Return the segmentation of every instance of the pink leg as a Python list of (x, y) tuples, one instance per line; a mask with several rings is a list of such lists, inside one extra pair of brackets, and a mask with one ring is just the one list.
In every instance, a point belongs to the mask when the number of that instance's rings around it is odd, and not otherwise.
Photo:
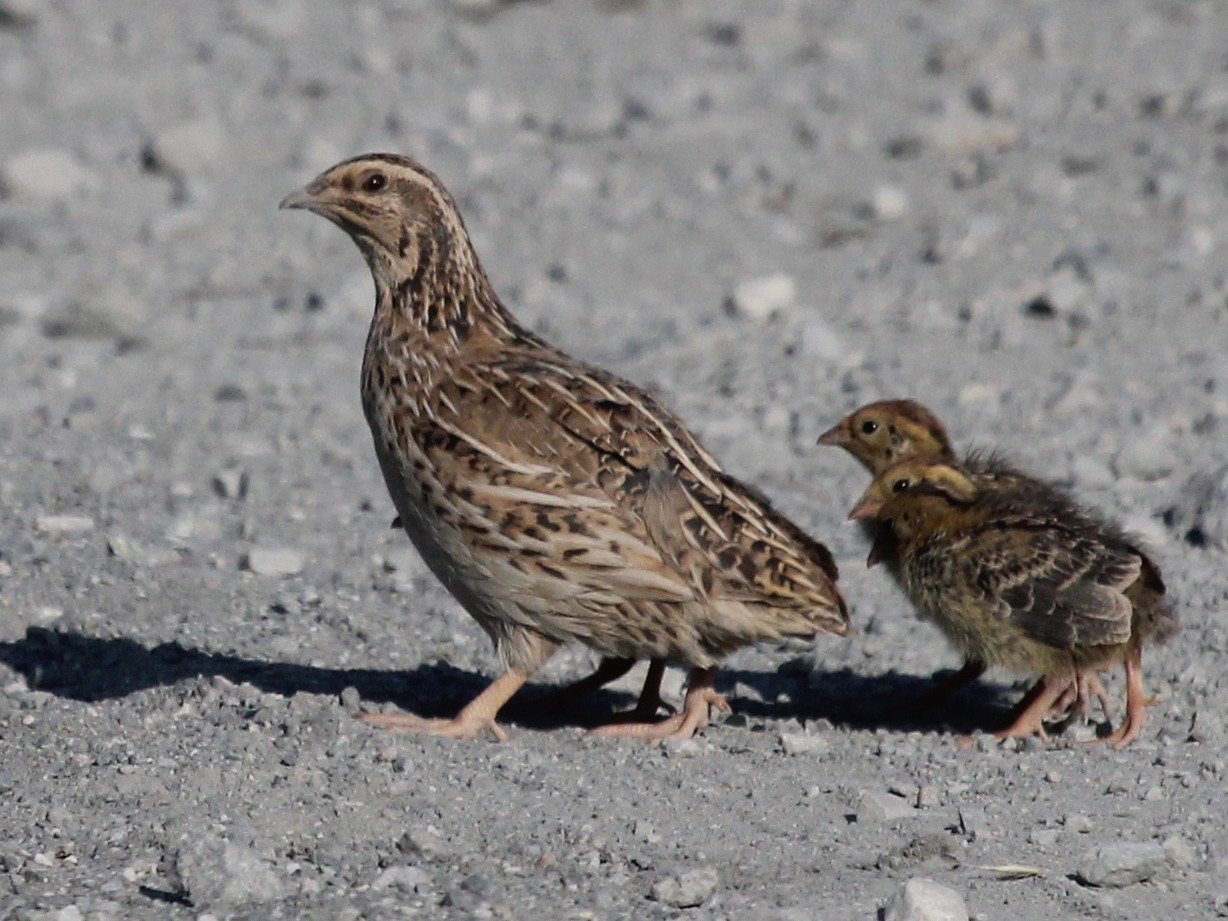
[(730, 708), (725, 698), (713, 689), (714, 669), (693, 668), (691, 672), (682, 712), (665, 720), (655, 723), (645, 721), (611, 725), (592, 730), (595, 735), (633, 737), (653, 741), (669, 738), (684, 739), (692, 737), (696, 731), (709, 723), (711, 706), (728, 712)]
[(369, 724), (392, 732), (403, 733), (418, 732), (462, 739), (474, 739), (488, 728), (499, 742), (507, 741), (508, 735), (494, 720), (502, 707), (528, 679), (529, 673), (512, 668), (496, 679), (453, 719), (429, 719), (407, 714), (389, 714), (361, 712), (356, 717)]
[(1127, 705), (1125, 719), (1119, 728), (1105, 739), (1106, 743), (1111, 745), (1116, 749), (1121, 749), (1138, 737), (1145, 722), (1147, 706), (1151, 705), (1154, 701), (1146, 697), (1143, 687), (1142, 674), (1141, 647), (1136, 646), (1126, 659), (1124, 665), (1127, 687)]
[(1043, 739), (1049, 739), (1043, 727), (1043, 719), (1050, 711), (1058, 699), (1064, 695), (1076, 680), (1075, 675), (1059, 676), (1043, 676), (1026, 695), (1015, 709), (1015, 717), (1012, 723), (996, 733), (995, 737), (1000, 740), (1038, 735)]

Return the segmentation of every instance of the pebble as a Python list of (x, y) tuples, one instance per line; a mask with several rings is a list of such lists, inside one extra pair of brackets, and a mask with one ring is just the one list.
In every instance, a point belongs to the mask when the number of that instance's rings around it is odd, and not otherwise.
[(1197, 855), (1192, 845), (1187, 841), (1179, 836), (1173, 835), (1164, 840), (1162, 847), (1169, 863), (1175, 866), (1183, 868), (1191, 868), (1197, 861)]
[(825, 752), (829, 747), (829, 742), (824, 736), (805, 733), (787, 733), (780, 733), (779, 741), (783, 751), (788, 755), (794, 755)]
[(301, 573), (305, 564), (304, 552), (291, 548), (258, 546), (252, 548), (241, 558), (241, 567), (256, 574), (275, 577), (288, 577)]
[(969, 913), (963, 898), (957, 891), (927, 878), (918, 877), (909, 880), (899, 888), (883, 909), (882, 921), (968, 921)]
[(1094, 826), (1090, 818), (1085, 815), (1079, 814), (1071, 814), (1064, 817), (1063, 824), (1067, 830), (1078, 833), (1090, 833)]
[(916, 810), (909, 802), (899, 797), (888, 794), (869, 791), (863, 791), (860, 795), (855, 814), (858, 823), (870, 823), (893, 822), (913, 816)]
[(1135, 433), (1118, 453), (1115, 459), (1115, 469), (1119, 475), (1147, 481), (1162, 479), (1170, 474), (1178, 460), (1171, 446), (1173, 436), (1166, 426), (1158, 425), (1149, 429)]
[(53, 916), (54, 921), (84, 921), (84, 916), (80, 908), (75, 904), (71, 904), (56, 911)]
[(965, 834), (973, 841), (981, 840), (989, 836), (989, 826), (985, 809), (978, 806), (960, 806), (959, 811), (960, 825)]
[(412, 866), (392, 866), (382, 871), (372, 884), (372, 889), (379, 891), (390, 889), (396, 889), (406, 892), (416, 892), (421, 893), (430, 888), (431, 877), (428, 872), (420, 868)]
[(69, 151), (55, 148), (26, 150), (5, 163), (0, 179), (12, 198), (46, 201), (66, 201), (93, 190), (99, 186), (97, 177)]
[(69, 535), (86, 533), (92, 531), (95, 526), (94, 520), (86, 516), (74, 515), (39, 515), (35, 522), (36, 530), (55, 536)]
[(1121, 888), (1153, 878), (1167, 866), (1168, 860), (1164, 847), (1154, 842), (1103, 842), (1095, 846), (1084, 855), (1077, 870), (1077, 877), (1087, 885), (1110, 888)]
[(871, 213), (875, 219), (882, 221), (892, 221), (900, 219), (908, 213), (910, 206), (910, 199), (906, 192), (897, 186), (889, 185), (885, 185), (875, 188), (869, 205)]
[(715, 869), (708, 867), (702, 867), (660, 880), (652, 886), (651, 895), (653, 899), (663, 904), (678, 908), (689, 908), (701, 906), (715, 893), (720, 879)]
[(150, 142), (150, 149), (160, 169), (179, 174), (197, 172), (217, 165), (225, 153), (225, 136), (220, 122), (215, 118), (205, 118), (180, 123), (162, 130)]
[(181, 889), (198, 909), (228, 909), (254, 903), (277, 901), (285, 896), (285, 887), (270, 863), (253, 848), (210, 833), (203, 833), (198, 836), (186, 837), (174, 856), (174, 867)]
[(766, 322), (779, 313), (793, 304), (796, 297), (796, 285), (792, 276), (782, 273), (744, 280), (736, 285), (731, 300), (732, 304), (737, 313), (757, 322)]

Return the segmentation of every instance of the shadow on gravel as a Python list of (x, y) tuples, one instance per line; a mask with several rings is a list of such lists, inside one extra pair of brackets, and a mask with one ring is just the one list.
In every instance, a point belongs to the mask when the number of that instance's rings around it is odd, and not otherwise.
[[(299, 692), (337, 697), (347, 688), (354, 687), (365, 706), (391, 702), (425, 717), (453, 716), (489, 683), (490, 678), (440, 663), (423, 664), (409, 670), (331, 669), (293, 663), (271, 662), (187, 648), (173, 641), (150, 647), (125, 638), (105, 638), (29, 626), (24, 639), (0, 643), (0, 661), (22, 675), (31, 688), (69, 699), (91, 702), (119, 698), (143, 690), (200, 678), (222, 677), (233, 683), (247, 682), (263, 691), (290, 696)], [(614, 707), (633, 704), (631, 695), (606, 690), (590, 695), (582, 707), (566, 708), (543, 706), (555, 686), (530, 685), (510, 702), (504, 712), (509, 721), (528, 728), (547, 729), (570, 725), (591, 726), (607, 720)]]
[[(734, 711), (747, 717), (810, 720), (825, 719), (836, 725), (859, 729), (884, 729), (904, 731), (969, 733), (996, 729), (1004, 723), (1012, 705), (1025, 692), (982, 681), (974, 682), (934, 708), (915, 713), (910, 706), (932, 688), (934, 682), (931, 677), (890, 673), (869, 676), (843, 670), (792, 677), (770, 672), (724, 671), (718, 674), (718, 689), (725, 690), (736, 681), (752, 687), (763, 700), (733, 698)], [(774, 702), (782, 692), (788, 694), (789, 702)]]
[[(235, 683), (246, 682), (266, 692), (290, 696), (299, 692), (337, 697), (351, 686), (367, 706), (392, 702), (422, 716), (452, 716), (488, 684), (489, 678), (442, 663), (423, 664), (409, 670), (332, 669), (292, 663), (277, 663), (191, 649), (174, 642), (147, 647), (127, 638), (102, 638), (30, 626), (23, 640), (0, 643), (0, 661), (25, 677), (29, 687), (70, 699), (90, 702), (118, 698), (146, 689), (217, 675)], [(848, 670), (799, 677), (772, 671), (718, 671), (718, 688), (728, 691), (738, 682), (753, 689), (761, 699), (733, 698), (735, 712), (749, 718), (824, 720), (851, 728), (967, 732), (997, 727), (1020, 692), (978, 681), (929, 713), (911, 714), (906, 706), (930, 688), (930, 678), (889, 673), (881, 676), (860, 675)], [(510, 702), (505, 712), (509, 721), (528, 728), (547, 729), (568, 725), (593, 726), (609, 720), (613, 711), (633, 704), (632, 695), (604, 689), (568, 707), (550, 706), (553, 686), (531, 685)], [(787, 693), (790, 702), (774, 702)]]

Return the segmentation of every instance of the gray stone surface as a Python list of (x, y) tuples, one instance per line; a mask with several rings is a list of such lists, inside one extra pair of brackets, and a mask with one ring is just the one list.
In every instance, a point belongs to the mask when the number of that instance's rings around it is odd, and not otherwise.
[[(2, 0), (0, 29), (0, 917), (350, 919), (509, 917), (871, 919), (913, 875), (944, 881), (984, 919), (1206, 917), (1223, 910), (1227, 596), (1228, 189), (1225, 180), (1227, 6), (1212, 0), (952, 0), (895, 4), (641, 0), (348, 3), (296, 0), (189, 3)], [(633, 704), (644, 669), (562, 712), (543, 697), (595, 664), (585, 649), (564, 650), (507, 707), (508, 745), (384, 735), (352, 718), (360, 707), (452, 715), (499, 669), (486, 637), (442, 590), (396, 530), (359, 404), (356, 383), (373, 288), (354, 246), (320, 220), (277, 211), (278, 200), (339, 158), (374, 149), (414, 153), (450, 186), (494, 284), (524, 324), (578, 355), (652, 388), (725, 464), (833, 550), (858, 636), (742, 651), (723, 662), (716, 681), (735, 711), (693, 743), (667, 747), (587, 737), (582, 730)], [(1119, 753), (1083, 743), (1097, 728), (1079, 723), (1051, 742), (1001, 747), (990, 738), (1030, 679), (994, 671), (930, 713), (907, 714), (935, 671), (960, 664), (934, 627), (915, 618), (846, 515), (867, 479), (852, 460), (813, 441), (856, 404), (891, 395), (921, 398), (947, 422), (958, 448), (995, 447), (1145, 535), (1183, 617), (1182, 635), (1145, 653), (1148, 718), (1139, 741)], [(248, 846), (281, 889), (274, 902), (189, 907), (174, 867), (183, 835)], [(1093, 841), (1154, 841), (1169, 857), (1156, 883), (1095, 890), (1068, 879)], [(649, 898), (654, 884), (706, 867), (720, 882), (702, 906), (681, 910)], [(793, 291), (746, 314), (732, 299), (746, 281), (785, 276)], [(239, 568), (251, 548), (291, 548), (294, 563), (264, 577)], [(235, 880), (222, 852), (196, 878), (197, 895)], [(863, 789), (907, 817), (858, 822)], [(1035, 865), (1043, 877), (1007, 881), (977, 866)], [(1121, 669), (1104, 676), (1115, 721), (1125, 701)], [(683, 669), (669, 668), (663, 695), (680, 705)], [(787, 737), (823, 740), (813, 752), (786, 754)]]
[(1079, 864), (1078, 877), (1088, 885), (1109, 888), (1122, 888), (1151, 879), (1163, 873), (1169, 862), (1165, 847), (1155, 842), (1140, 842), (1117, 841), (1099, 843), (1086, 853)]
[(969, 915), (964, 899), (956, 890), (930, 879), (918, 877), (909, 880), (900, 887), (884, 908), (881, 921), (968, 921)]

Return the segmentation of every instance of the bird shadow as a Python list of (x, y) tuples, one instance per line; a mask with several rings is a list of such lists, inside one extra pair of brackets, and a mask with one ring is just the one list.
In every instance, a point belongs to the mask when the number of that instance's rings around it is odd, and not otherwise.
[[(201, 678), (223, 678), (232, 683), (247, 683), (265, 692), (288, 696), (305, 693), (337, 697), (352, 687), (367, 708), (392, 702), (425, 717), (453, 716), (488, 684), (489, 678), (442, 663), (424, 663), (407, 670), (320, 667), (289, 662), (274, 662), (191, 648), (174, 641), (148, 646), (124, 637), (101, 637), (31, 626), (20, 640), (0, 642), (0, 662), (22, 676), (30, 688), (72, 700), (91, 702), (122, 698), (140, 691)], [(1000, 722), (1005, 710), (993, 688), (968, 688), (943, 706), (919, 714), (909, 713), (906, 703), (917, 699), (932, 684), (928, 678), (891, 673), (870, 677), (846, 669), (802, 675), (729, 669), (720, 673), (718, 686), (728, 691), (741, 683), (754, 694), (734, 697), (735, 711), (749, 718), (819, 720), (851, 728), (970, 732)], [(504, 714), (509, 721), (530, 729), (549, 729), (565, 726), (593, 727), (609, 720), (612, 712), (634, 701), (632, 694), (605, 688), (566, 708), (552, 705), (557, 686), (531, 683), (506, 706)]]

